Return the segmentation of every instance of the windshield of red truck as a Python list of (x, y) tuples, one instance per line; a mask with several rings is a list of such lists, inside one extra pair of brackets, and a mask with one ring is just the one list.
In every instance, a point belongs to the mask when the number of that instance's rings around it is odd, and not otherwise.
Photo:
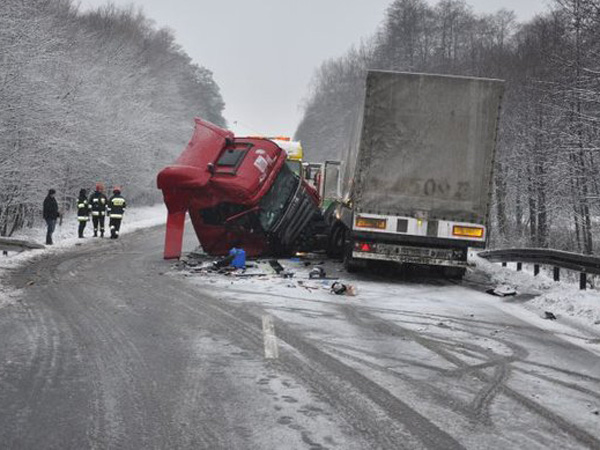
[(300, 181), (287, 165), (283, 165), (281, 170), (269, 191), (260, 201), (260, 210), (259, 219), (263, 230), (270, 231), (282, 216), (286, 209), (291, 198), (295, 192)]

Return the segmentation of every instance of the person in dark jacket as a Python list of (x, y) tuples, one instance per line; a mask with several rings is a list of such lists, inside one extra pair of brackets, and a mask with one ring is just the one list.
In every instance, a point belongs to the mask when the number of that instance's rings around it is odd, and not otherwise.
[(77, 203), (77, 218), (79, 223), (78, 232), (78, 237), (83, 239), (84, 235), (84, 230), (89, 219), (90, 207), (87, 198), (87, 193), (85, 189), (81, 189), (79, 195)]
[(53, 245), (52, 235), (55, 229), (57, 220), (60, 216), (57, 202), (54, 196), (56, 192), (55, 189), (49, 189), (48, 194), (43, 203), (43, 217), (47, 224), (46, 245)]
[(98, 237), (98, 228), (100, 228), (100, 237), (104, 237), (105, 227), (105, 219), (108, 199), (104, 193), (104, 187), (102, 183), (97, 183), (95, 192), (90, 197), (89, 202), (91, 210), (94, 232), (94, 237)]
[(113, 190), (113, 194), (108, 202), (108, 214), (110, 219), (109, 224), (111, 232), (111, 239), (118, 239), (120, 227), (126, 206), (126, 200), (122, 197), (120, 188), (116, 186)]

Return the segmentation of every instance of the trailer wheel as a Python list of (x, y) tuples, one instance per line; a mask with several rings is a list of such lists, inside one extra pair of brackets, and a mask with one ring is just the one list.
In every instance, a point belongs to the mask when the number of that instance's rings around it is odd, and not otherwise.
[(358, 271), (358, 267), (351, 256), (344, 255), (343, 266), (344, 264), (344, 269), (349, 273), (354, 273)]
[[(343, 263), (345, 270), (349, 273), (354, 273), (358, 271), (362, 266), (357, 263), (355, 258), (352, 257), (352, 243), (344, 240), (345, 242), (343, 249)], [(343, 234), (345, 238), (345, 231)]]
[(328, 257), (338, 259), (336, 258), (342, 259), (344, 255), (344, 251), (345, 231), (343, 225), (335, 224), (333, 228), (328, 240), (328, 244), (326, 253)]

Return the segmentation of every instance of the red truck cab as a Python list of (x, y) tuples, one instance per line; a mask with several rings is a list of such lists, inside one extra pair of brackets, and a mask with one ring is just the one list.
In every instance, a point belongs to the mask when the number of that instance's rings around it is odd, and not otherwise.
[(286, 153), (274, 142), (268, 139), (252, 137), (238, 139), (230, 132), (201, 119), (196, 119), (196, 126), (192, 139), (174, 164), (163, 169), (158, 175), (157, 184), (162, 191), (168, 211), (167, 229), (164, 255), (166, 259), (177, 258), (181, 255), (184, 220), (188, 211), (199, 241), (205, 252), (211, 255), (225, 255), (235, 245), (242, 246), (250, 257), (278, 250), (292, 250), (302, 236), (305, 227), (320, 215), (318, 195), (286, 165)]

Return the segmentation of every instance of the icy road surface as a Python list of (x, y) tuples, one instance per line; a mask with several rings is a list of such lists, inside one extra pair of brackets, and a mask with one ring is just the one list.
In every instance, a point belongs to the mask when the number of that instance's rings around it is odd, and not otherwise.
[[(522, 320), (518, 306), (480, 292), (471, 282), (460, 284), (435, 279), (386, 281), (369, 274), (348, 280), (359, 288), (357, 297), (331, 295), (319, 282), (303, 280), (304, 288), (297, 283), (308, 271), (298, 265), (295, 279), (235, 279), (178, 272), (161, 259), (163, 229), (157, 228), (133, 233), (116, 242), (107, 240), (41, 259), (13, 271), (9, 281), (22, 292), (19, 298), (0, 310), (0, 447), (26, 449), (429, 449), (563, 449), (600, 448), (600, 346), (594, 338), (548, 321)], [(329, 275), (348, 278), (329, 263)]]

